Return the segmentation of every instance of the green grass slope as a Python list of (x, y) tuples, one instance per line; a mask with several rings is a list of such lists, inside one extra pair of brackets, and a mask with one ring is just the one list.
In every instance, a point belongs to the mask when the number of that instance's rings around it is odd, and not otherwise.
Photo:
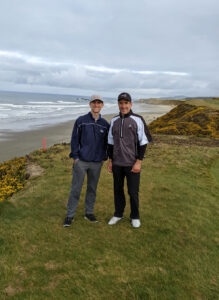
[(189, 99), (184, 102), (187, 104), (199, 106), (205, 106), (210, 108), (213, 109), (219, 110), (219, 98), (196, 98), (192, 99)]
[(140, 99), (136, 102), (149, 104), (156, 105), (172, 105), (174, 106), (185, 102), (185, 100), (184, 99), (180, 100), (182, 99), (160, 99), (154, 98), (151, 98), (147, 99)]
[(210, 108), (213, 109), (219, 110), (219, 99), (218, 97), (210, 98), (212, 97), (207, 97), (205, 98), (194, 98), (176, 99), (162, 99), (158, 98), (140, 99), (137, 101), (140, 103), (144, 103), (156, 105), (173, 105), (173, 106), (181, 104), (186, 104), (198, 106), (205, 106)]
[(45, 152), (37, 151), (30, 156), (29, 160), (40, 165), (45, 170), (40, 176), (31, 178), (24, 188), (7, 201), (0, 203), (0, 299), (32, 300), (71, 299), (200, 299), (217, 299), (219, 293), (218, 286), (218, 249), (219, 243), (218, 230), (219, 158), (217, 145), (206, 139), (192, 139), (184, 137), (154, 136), (154, 142), (148, 147), (147, 158), (143, 161), (140, 191), (140, 209), (142, 225), (139, 229), (132, 229), (129, 220), (129, 203), (127, 203), (125, 218), (120, 224), (112, 227), (106, 224), (113, 213), (113, 183), (111, 174), (107, 173), (105, 164), (102, 170), (97, 196), (95, 211), (99, 223), (91, 224), (84, 220), (84, 206), (85, 186), (83, 189), (75, 220), (70, 228), (63, 228), (62, 224), (66, 210), (66, 204), (69, 193), (71, 181), (72, 163), (68, 157), (69, 145), (56, 145)]

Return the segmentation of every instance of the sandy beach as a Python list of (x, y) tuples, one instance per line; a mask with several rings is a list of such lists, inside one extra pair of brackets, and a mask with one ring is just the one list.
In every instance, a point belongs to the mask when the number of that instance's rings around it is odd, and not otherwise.
[[(9, 132), (5, 133), (0, 131), (0, 162), (2, 162), (13, 158), (22, 156), (26, 155), (35, 150), (43, 148), (43, 139), (45, 136), (46, 144), (47, 148), (55, 144), (60, 143), (69, 143), (71, 138), (72, 129), (74, 124), (74, 120), (67, 122), (50, 127), (46, 127), (34, 130), (27, 131), (21, 132)], [(165, 105), (154, 105), (155, 107), (153, 112), (144, 112), (140, 113), (144, 118), (147, 124), (148, 124), (155, 119), (171, 110), (174, 107)], [(115, 114), (106, 114), (102, 116), (110, 122), (110, 121)]]

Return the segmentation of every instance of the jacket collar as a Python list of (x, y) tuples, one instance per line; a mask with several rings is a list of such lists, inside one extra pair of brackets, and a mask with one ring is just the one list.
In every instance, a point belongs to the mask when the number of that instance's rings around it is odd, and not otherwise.
[[(95, 121), (95, 119), (90, 111), (88, 114), (89, 115), (91, 119)], [(100, 120), (101, 118), (101, 114), (99, 114), (98, 119), (96, 121)]]
[(128, 113), (124, 115), (121, 114), (121, 111), (120, 114), (119, 113), (120, 117), (121, 118), (126, 118), (133, 114), (132, 110), (130, 110), (129, 113)]

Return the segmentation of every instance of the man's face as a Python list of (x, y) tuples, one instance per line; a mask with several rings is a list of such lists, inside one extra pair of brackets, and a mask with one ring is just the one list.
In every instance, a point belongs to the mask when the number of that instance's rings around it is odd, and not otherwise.
[(91, 112), (95, 113), (99, 113), (104, 105), (103, 102), (102, 102), (99, 100), (95, 100), (91, 102), (90, 101), (90, 105), (89, 103), (91, 110)]
[(132, 103), (126, 100), (120, 100), (118, 103), (119, 109), (122, 115), (123, 114), (128, 114), (130, 112), (132, 105)]

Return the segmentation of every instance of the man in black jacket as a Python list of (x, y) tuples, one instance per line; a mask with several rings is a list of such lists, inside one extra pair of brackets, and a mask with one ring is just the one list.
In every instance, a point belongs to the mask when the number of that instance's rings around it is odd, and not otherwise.
[(114, 197), (115, 211), (114, 215), (110, 220), (108, 224), (113, 225), (122, 219), (126, 203), (124, 192), (124, 178), (126, 177), (127, 181), (128, 191), (130, 197), (131, 211), (130, 217), (132, 226), (135, 228), (141, 227), (139, 212), (139, 199), (138, 195), (139, 191), (141, 165), (146, 149), (147, 145), (152, 139), (144, 119), (140, 116), (133, 113), (131, 109), (132, 105), (132, 101), (131, 96), (127, 93), (121, 93), (118, 97), (118, 103), (120, 114), (112, 119), (108, 136), (108, 153), (109, 157), (108, 168), (108, 172), (113, 172), (114, 186)]

